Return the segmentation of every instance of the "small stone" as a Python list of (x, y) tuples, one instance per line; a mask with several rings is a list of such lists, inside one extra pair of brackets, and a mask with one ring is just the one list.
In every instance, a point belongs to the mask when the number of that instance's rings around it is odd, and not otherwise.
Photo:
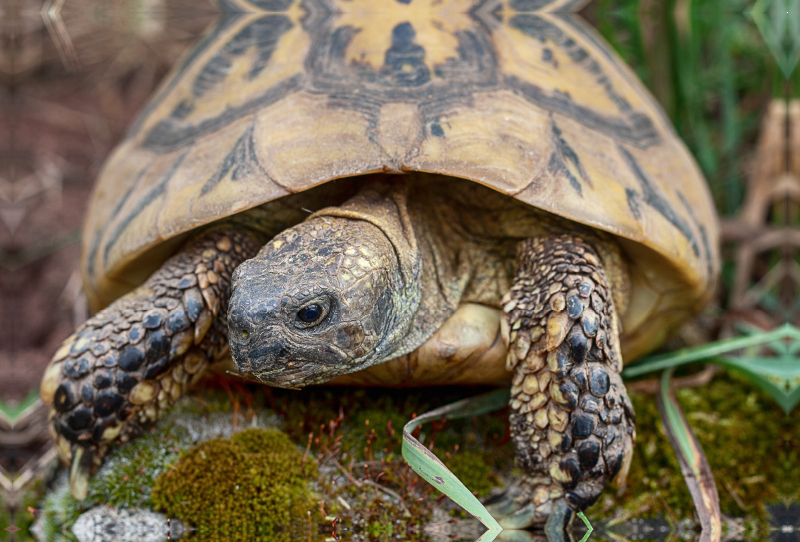
[(209, 284), (217, 284), (219, 280), (219, 276), (212, 270), (210, 270), (206, 275)]
[(99, 505), (85, 512), (75, 521), (72, 531), (79, 542), (160, 542), (168, 540), (168, 533), (170, 541), (180, 539), (187, 531), (185, 526), (179, 520), (173, 519), (168, 524), (166, 516), (147, 510), (114, 508), (106, 505)]

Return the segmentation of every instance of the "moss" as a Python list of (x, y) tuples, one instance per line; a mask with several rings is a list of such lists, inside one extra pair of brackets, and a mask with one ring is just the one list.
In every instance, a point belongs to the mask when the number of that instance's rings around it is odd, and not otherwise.
[(469, 490), (479, 497), (487, 496), (492, 488), (500, 485), (499, 479), (492, 471), (483, 456), (477, 453), (469, 451), (464, 451), (456, 454), (448, 459), (444, 460), (445, 465), (453, 472)]
[(73, 534), (71, 529), (77, 519), (86, 508), (73, 498), (68, 485), (65, 471), (55, 485), (54, 489), (46, 495), (42, 504), (40, 520), (44, 540), (65, 540), (71, 542), (77, 542), (77, 538)]
[[(721, 512), (730, 517), (742, 517), (755, 521), (763, 527), (767, 518), (766, 503), (784, 499), (797, 500), (800, 496), (800, 470), (794, 468), (800, 458), (800, 417), (795, 413), (788, 416), (764, 393), (733, 374), (723, 373), (704, 387), (678, 390), (679, 402), (706, 455), (714, 475), (720, 499)], [(654, 396), (631, 393), (637, 417), (637, 439), (634, 456), (624, 493), (616, 498), (609, 490), (586, 515), (593, 518), (622, 513), (643, 517), (660, 515), (678, 519), (693, 517), (693, 504), (674, 453), (663, 429)], [(617, 505), (624, 507), (622, 511), (616, 510)]]
[(237, 540), (281, 542), (308, 536), (321, 520), (315, 498), (308, 488), (308, 483), (317, 478), (317, 468), (312, 459), (304, 460), (303, 455), (285, 434), (272, 429), (248, 429), (228, 439), (212, 439), (191, 449), (168, 471), (159, 476), (153, 488), (152, 501), (156, 508), (170, 516), (179, 518), (192, 525), (204, 541)]

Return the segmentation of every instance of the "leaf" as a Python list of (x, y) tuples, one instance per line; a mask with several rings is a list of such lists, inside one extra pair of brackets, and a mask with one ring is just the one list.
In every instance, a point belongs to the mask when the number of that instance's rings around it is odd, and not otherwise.
[(443, 463), (428, 449), (412, 436), (413, 431), (422, 424), (430, 421), (442, 419), (455, 419), (483, 414), (500, 409), (508, 404), (510, 392), (504, 389), (462, 400), (431, 411), (417, 417), (406, 424), (403, 431), (402, 455), (415, 472), (483, 523), (487, 530), (477, 542), (492, 542), (503, 529), (479, 501)]
[(665, 430), (678, 458), (682, 473), (691, 495), (699, 518), (702, 529), (699, 542), (719, 542), (721, 535), (721, 518), (719, 506), (719, 499), (712, 472), (701, 446), (694, 435), (670, 386), (671, 368), (663, 372), (661, 379), (661, 390), (657, 397), (658, 407)]
[(4, 402), (0, 399), (0, 419), (4, 420), (9, 426), (13, 429), (16, 422), (24, 416), (28, 412), (38, 406), (39, 400), (39, 388), (31, 390), (25, 398), (19, 402), (12, 405)]
[[(788, 323), (770, 332), (759, 332), (746, 336), (719, 341), (698, 347), (676, 351), (668, 354), (646, 358), (644, 362), (625, 369), (622, 374), (626, 378), (638, 376), (652, 371), (670, 369), (690, 362), (706, 360), (733, 370), (743, 375), (749, 382), (767, 392), (781, 407), (787, 414), (800, 403), (800, 360), (797, 355), (800, 351), (800, 330)], [(775, 356), (751, 355), (750, 349), (755, 354), (764, 347), (771, 350)], [(738, 356), (724, 355), (743, 350), (747, 352)]]

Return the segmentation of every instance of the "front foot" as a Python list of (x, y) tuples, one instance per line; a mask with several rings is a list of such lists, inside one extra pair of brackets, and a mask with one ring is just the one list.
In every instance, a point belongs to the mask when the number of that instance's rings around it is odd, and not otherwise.
[(231, 229), (216, 229), (203, 234), (167, 262), (142, 286), (93, 316), (62, 344), (46, 369), (41, 385), (41, 397), (50, 406), (50, 430), (62, 463), (70, 464), (69, 481), (73, 495), (80, 500), (87, 496), (89, 474), (99, 466), (109, 446), (116, 442), (125, 442), (140, 432), (143, 425), (154, 421), (195, 383), (212, 360), (227, 349), (227, 329), (225, 317), (231, 274), (238, 264), (260, 248), (248, 235)]
[(526, 476), (522, 481), (513, 485), (508, 489), (497, 499), (485, 507), (504, 529), (510, 530), (537, 529), (551, 530), (555, 527), (563, 530), (571, 519), (573, 511), (563, 496), (563, 491), (558, 491), (554, 493), (561, 496), (537, 504), (537, 500), (542, 500), (535, 495), (534, 489), (538, 485), (536, 480)]
[(519, 507), (512, 509), (510, 503), (498, 503), (498, 513), (505, 513), (500, 526), (511, 528), (524, 528), (543, 524), (549, 537), (563, 536), (563, 527), (575, 511), (582, 511), (596, 502), (608, 481), (627, 472), (635, 437), (633, 412), (619, 373), (621, 366), (618, 337), (618, 326), (609, 284), (597, 253), (580, 239), (567, 236), (524, 241), (519, 247), (515, 284), (504, 300), (503, 336), (509, 349), (507, 369), (514, 372), (511, 400), (510, 427), (519, 466), (527, 473), (510, 499)]

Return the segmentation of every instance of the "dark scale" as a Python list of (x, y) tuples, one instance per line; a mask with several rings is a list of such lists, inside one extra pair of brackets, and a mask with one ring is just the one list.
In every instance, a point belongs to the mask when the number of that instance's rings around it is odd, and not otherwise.
[(133, 375), (123, 373), (119, 373), (117, 377), (117, 388), (120, 393), (126, 394), (139, 382), (139, 378)]
[(70, 360), (65, 363), (64, 370), (67, 375), (71, 378), (76, 379), (80, 378), (89, 372), (91, 365), (90, 360), (85, 356), (76, 359)]
[(103, 417), (115, 413), (123, 403), (123, 397), (114, 390), (104, 390), (99, 393), (95, 403), (94, 411), (97, 415)]
[(124, 349), (119, 356), (118, 364), (123, 370), (131, 372), (137, 371), (145, 360), (145, 353), (138, 347), (131, 346)]
[(147, 362), (154, 362), (164, 355), (169, 351), (170, 344), (170, 340), (163, 332), (154, 330), (150, 332), (146, 340), (145, 345), (146, 351), (145, 351)]

